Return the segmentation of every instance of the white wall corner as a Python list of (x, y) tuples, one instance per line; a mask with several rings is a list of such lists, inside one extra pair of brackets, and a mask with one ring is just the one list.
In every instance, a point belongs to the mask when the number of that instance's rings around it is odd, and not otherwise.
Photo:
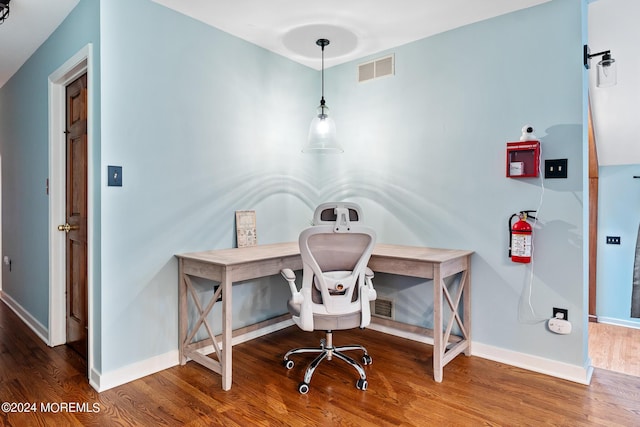
[(134, 363), (107, 373), (101, 374), (92, 369), (90, 373), (90, 384), (97, 392), (102, 392), (118, 386), (164, 370), (179, 364), (179, 353), (177, 349), (139, 362)]

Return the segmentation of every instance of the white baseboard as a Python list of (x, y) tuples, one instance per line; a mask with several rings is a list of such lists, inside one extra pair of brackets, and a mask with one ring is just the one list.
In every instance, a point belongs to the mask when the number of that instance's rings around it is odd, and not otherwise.
[(283, 329), (295, 324), (291, 318), (284, 321), (266, 326), (244, 334), (236, 336), (232, 340), (232, 345), (236, 345)]
[(527, 354), (513, 351), (476, 342), (472, 342), (471, 349), (472, 355), (532, 371), (571, 381), (582, 384), (589, 385), (592, 377), (593, 369), (589, 358), (584, 366), (574, 365)]
[(102, 392), (118, 386), (141, 378), (158, 372), (177, 365), (179, 361), (179, 354), (178, 350), (173, 350), (164, 354), (152, 357), (148, 359), (137, 362), (104, 374), (100, 374), (92, 370), (90, 374), (90, 385), (99, 392)]
[[(91, 370), (89, 381), (92, 387), (100, 393), (107, 390), (155, 373), (179, 364), (179, 350), (173, 350), (163, 354), (147, 359), (104, 374)], [(293, 320), (288, 320), (257, 329), (233, 338), (233, 345), (239, 344), (293, 325)], [(209, 346), (198, 350), (205, 354), (209, 354), (214, 351), (213, 346)]]
[(50, 346), (48, 337), (49, 335), (47, 327), (43, 325), (16, 301), (11, 296), (0, 290), (0, 299), (44, 342)]
[[(586, 366), (582, 367), (513, 351), (472, 341), (471, 346), (471, 354), (475, 356), (536, 372), (560, 378), (587, 385), (590, 383), (593, 370), (591, 366), (591, 360), (588, 360)], [(409, 332), (386, 326), (372, 323), (367, 328), (419, 342), (433, 345), (433, 338), (416, 333)]]
[(433, 338), (422, 334), (412, 332), (399, 329), (393, 327), (375, 323), (371, 323), (365, 328), (374, 330), (395, 336), (431, 345), (433, 345)]
[(636, 329), (640, 329), (640, 318), (638, 322), (631, 321), (612, 318), (597, 316), (598, 323), (602, 323), (620, 326)]

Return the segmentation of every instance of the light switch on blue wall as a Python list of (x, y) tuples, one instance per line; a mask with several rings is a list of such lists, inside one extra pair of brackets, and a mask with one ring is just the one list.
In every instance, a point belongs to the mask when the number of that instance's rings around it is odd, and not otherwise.
[(120, 166), (108, 166), (108, 186), (122, 186), (122, 167)]

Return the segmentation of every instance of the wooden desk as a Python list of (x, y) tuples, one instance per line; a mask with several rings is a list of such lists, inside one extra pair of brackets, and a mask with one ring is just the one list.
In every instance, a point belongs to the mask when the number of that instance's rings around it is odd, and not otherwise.
[[(179, 343), (180, 363), (185, 364), (188, 358), (222, 375), (222, 390), (230, 390), (232, 383), (232, 283), (236, 282), (279, 274), (282, 268), (302, 269), (302, 262), (297, 241), (285, 243), (191, 253), (176, 255), (179, 260)], [(441, 382), (445, 365), (460, 353), (470, 354), (470, 277), (472, 251), (439, 249), (383, 244), (377, 244), (368, 265), (375, 272), (395, 274), (429, 279), (433, 279), (434, 315), (433, 324), (433, 369), (435, 381)], [(192, 276), (220, 282), (210, 301), (204, 307), (200, 302), (191, 280)], [(207, 316), (218, 300), (222, 305), (222, 335), (220, 344), (216, 338)], [(190, 330), (188, 323), (188, 294), (198, 310), (199, 317)], [(457, 293), (452, 296), (445, 283), (445, 278), (462, 273)], [(447, 326), (443, 329), (443, 300), (447, 301), (452, 313)], [(203, 324), (210, 338), (193, 343), (194, 335)], [(218, 360), (202, 354), (198, 350), (212, 343)], [(450, 335), (455, 322), (460, 327), (461, 337)], [(462, 301), (462, 318), (458, 309)]]

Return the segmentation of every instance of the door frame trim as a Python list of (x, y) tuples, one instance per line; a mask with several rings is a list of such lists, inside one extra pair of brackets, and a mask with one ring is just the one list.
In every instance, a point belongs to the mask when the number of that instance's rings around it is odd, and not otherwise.
[(94, 96), (93, 45), (88, 43), (48, 77), (49, 120), (49, 293), (49, 328), (48, 345), (52, 347), (66, 343), (66, 251), (65, 247), (66, 235), (57, 230), (57, 226), (66, 222), (66, 138), (65, 132), (66, 104), (66, 86), (86, 72), (88, 80), (87, 109), (87, 255), (88, 327), (88, 372), (92, 372), (94, 368), (93, 341), (94, 333), (93, 311), (94, 303), (93, 263), (94, 245), (94, 200), (93, 187), (94, 175), (93, 100)]

